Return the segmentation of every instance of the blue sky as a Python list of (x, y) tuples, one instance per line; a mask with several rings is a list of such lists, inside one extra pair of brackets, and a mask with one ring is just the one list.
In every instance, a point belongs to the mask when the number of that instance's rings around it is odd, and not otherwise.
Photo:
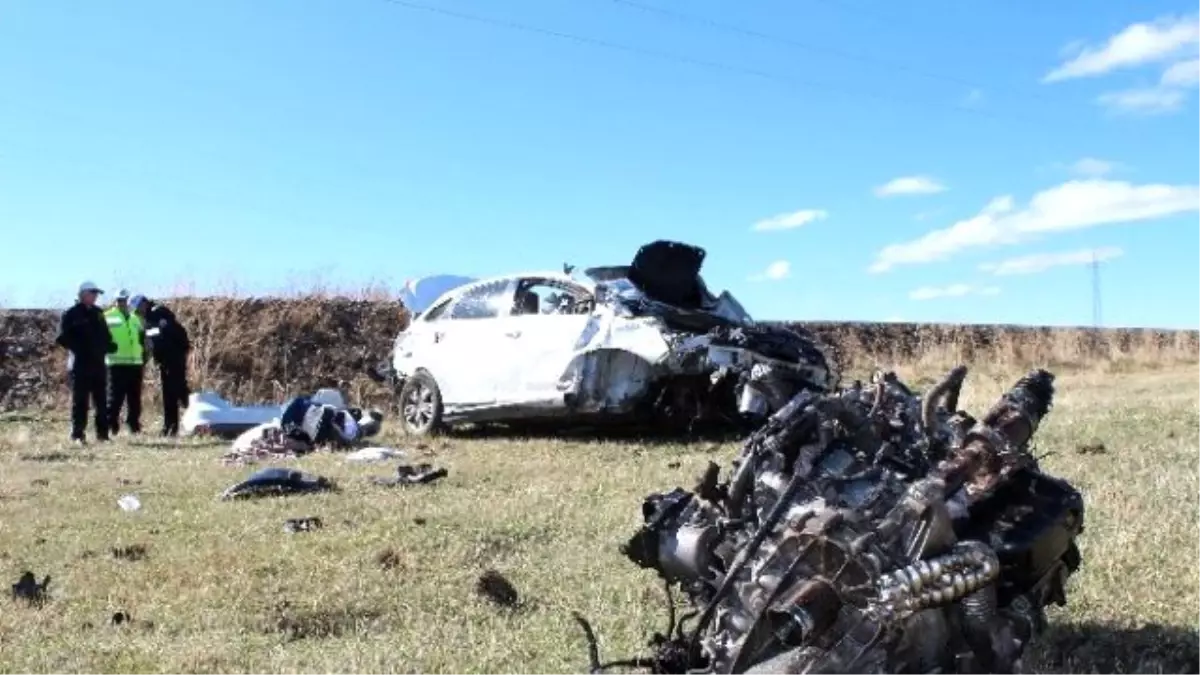
[(1200, 322), (1200, 168), (1196, 94), (1198, 26), (1193, 2), (1095, 0), (884, 3), (867, 0), (492, 0), (208, 0), (201, 2), (9, 0), (0, 5), (0, 224), (9, 243), (0, 272), (0, 302), (11, 306), (64, 305), (82, 280), (159, 295), (177, 288), (265, 293), (318, 282), (347, 287), (437, 273), (478, 274), (627, 262), (638, 245), (655, 238), (682, 239), (708, 248), (705, 276), (711, 287), (728, 288), (761, 318), (1089, 324), (1092, 320), (1092, 257), (1100, 259), (1104, 324), (1196, 327)]

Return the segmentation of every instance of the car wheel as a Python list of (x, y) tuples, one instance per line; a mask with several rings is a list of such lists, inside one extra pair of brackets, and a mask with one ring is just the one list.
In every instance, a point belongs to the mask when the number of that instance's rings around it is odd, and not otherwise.
[(399, 412), (406, 433), (417, 436), (431, 435), (442, 429), (443, 408), (440, 391), (434, 378), (427, 371), (418, 371), (405, 380), (399, 395)]

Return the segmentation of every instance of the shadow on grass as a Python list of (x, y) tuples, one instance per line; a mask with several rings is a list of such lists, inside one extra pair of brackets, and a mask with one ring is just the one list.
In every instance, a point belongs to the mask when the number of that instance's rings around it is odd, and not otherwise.
[(1038, 639), (1027, 661), (1028, 672), (1059, 673), (1200, 673), (1200, 632), (1193, 628), (1150, 624), (1135, 628), (1093, 622), (1052, 624)]

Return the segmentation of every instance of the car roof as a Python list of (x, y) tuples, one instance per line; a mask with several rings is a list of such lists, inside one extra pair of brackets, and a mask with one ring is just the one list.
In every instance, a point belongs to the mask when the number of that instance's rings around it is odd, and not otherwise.
[(449, 300), (480, 286), (497, 282), (528, 278), (535, 278), (562, 283), (581, 288), (590, 292), (594, 292), (594, 284), (557, 271), (526, 271), (528, 272), (512, 273), (481, 278), (456, 287), (444, 293), (428, 305), (429, 309), (438, 306)]

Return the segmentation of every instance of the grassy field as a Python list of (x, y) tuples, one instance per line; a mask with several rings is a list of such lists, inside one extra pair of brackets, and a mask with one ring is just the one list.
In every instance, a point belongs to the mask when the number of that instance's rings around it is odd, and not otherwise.
[[(594, 621), (605, 658), (640, 650), (649, 632), (662, 626), (661, 592), (652, 574), (625, 561), (616, 548), (640, 522), (640, 501), (647, 492), (691, 485), (709, 458), (727, 462), (735, 445), (450, 438), (419, 444), (387, 434), (383, 442), (408, 450), (411, 458), (448, 466), (451, 475), (439, 484), (394, 489), (372, 485), (367, 477), (394, 472), (395, 461), (361, 467), (325, 453), (286, 463), (338, 480), (341, 492), (241, 502), (217, 502), (218, 493), (253, 470), (220, 465), (221, 445), (199, 442), (171, 444), (148, 438), (80, 449), (67, 447), (65, 421), (8, 414), (0, 426), (0, 569), (12, 583), (24, 569), (52, 577), (48, 602), (39, 610), (12, 601), (0, 616), (0, 671), (578, 672), (587, 666), (584, 640), (569, 616), (576, 609)], [(1033, 653), (1027, 668), (1044, 672), (1198, 672), (1198, 417), (1197, 368), (1193, 366), (1144, 372), (1060, 374), (1057, 405), (1037, 437), (1048, 469), (1071, 480), (1084, 492), (1088, 513), (1081, 544), (1085, 565), (1070, 583), (1068, 607), (1051, 611), (1052, 628)], [(475, 579), (489, 567), (504, 573), (522, 593), (522, 607), (499, 608), (474, 594)], [(1020, 373), (969, 376), (963, 406), (978, 412)], [(284, 520), (318, 515), (326, 526), (311, 533), (285, 534)], [(141, 498), (141, 511), (123, 512), (116, 500), (129, 492)], [(145, 546), (141, 560), (117, 559), (113, 548)], [(1107, 451), (1083, 454), (1079, 448), (1099, 442)], [(132, 620), (113, 626), (111, 616), (126, 611)]]

